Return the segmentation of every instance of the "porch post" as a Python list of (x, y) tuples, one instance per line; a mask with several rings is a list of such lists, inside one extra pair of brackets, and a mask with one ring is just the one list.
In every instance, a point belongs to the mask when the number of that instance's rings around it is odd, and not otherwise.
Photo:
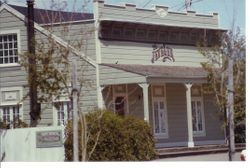
[(186, 96), (187, 112), (187, 120), (188, 126), (187, 124), (188, 128), (188, 147), (194, 147), (193, 135), (192, 120), (192, 113), (191, 98), (191, 89), (192, 85), (191, 83), (187, 83), (185, 84), (186, 90)]
[(138, 85), (143, 89), (143, 97), (144, 111), (144, 120), (148, 122), (149, 122), (149, 107), (148, 94), (148, 90), (149, 84), (145, 83), (141, 84)]
[(98, 108), (100, 109), (104, 109), (105, 108), (104, 103), (102, 92), (104, 88), (104, 86), (99, 86), (97, 89), (97, 95), (98, 99), (97, 97), (98, 101)]

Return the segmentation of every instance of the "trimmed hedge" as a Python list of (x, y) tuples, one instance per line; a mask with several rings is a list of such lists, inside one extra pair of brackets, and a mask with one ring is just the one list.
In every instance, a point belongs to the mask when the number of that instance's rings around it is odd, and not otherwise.
[[(100, 136), (98, 142), (94, 151), (91, 156), (88, 160), (93, 161), (145, 161), (155, 159), (156, 155), (154, 144), (155, 144), (153, 135), (150, 127), (148, 123), (144, 121), (131, 116), (125, 117), (121, 117), (117, 115), (112, 112), (106, 111), (96, 111), (86, 115), (86, 119), (88, 124), (88, 132), (90, 133), (90, 137), (87, 146), (87, 155), (93, 147), (95, 143), (97, 132), (101, 130)], [(66, 129), (66, 140), (64, 145), (65, 147), (66, 161), (73, 161), (72, 138), (73, 137), (72, 130), (72, 124), (70, 121)], [(81, 146), (79, 149), (80, 156), (81, 154)], [(102, 112), (103, 114), (100, 120), (99, 118)], [(79, 137), (80, 135), (80, 123), (79, 125)], [(81, 144), (79, 141), (79, 145)], [(78, 157), (81, 158), (81, 156)]]

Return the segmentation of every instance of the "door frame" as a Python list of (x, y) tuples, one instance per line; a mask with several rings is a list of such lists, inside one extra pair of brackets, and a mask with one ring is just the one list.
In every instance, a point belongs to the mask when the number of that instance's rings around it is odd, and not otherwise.
[(193, 136), (196, 137), (202, 137), (206, 136), (206, 132), (205, 119), (205, 114), (204, 107), (203, 96), (197, 97), (193, 96), (191, 99), (191, 103), (193, 101), (200, 101), (201, 103), (201, 108), (202, 124), (203, 130), (201, 131), (194, 131), (193, 129)]
[(128, 85), (126, 84), (121, 84), (120, 86), (126, 86), (125, 87), (125, 91), (123, 92), (119, 92), (121, 93), (116, 92), (115, 86), (116, 87), (120, 87), (118, 86), (120, 85), (112, 85), (113, 98), (113, 102), (114, 106), (113, 105), (113, 110), (116, 114), (115, 103), (115, 99), (118, 97), (125, 97), (124, 107), (125, 109), (124, 108), (125, 112), (125, 115), (128, 115), (129, 114), (129, 110), (128, 97)]
[[(166, 92), (166, 85), (164, 84), (152, 84), (151, 87), (151, 104), (152, 108), (150, 109), (152, 109), (153, 127), (153, 131), (155, 138), (160, 139), (165, 139), (169, 138), (168, 119), (167, 107)], [(165, 116), (166, 118), (165, 123), (166, 129), (166, 133), (157, 133), (156, 135), (155, 130), (155, 123), (154, 106), (154, 102), (156, 101), (162, 101), (164, 102)], [(155, 97), (154, 94), (154, 88), (157, 87), (163, 87), (164, 92), (162, 97)]]

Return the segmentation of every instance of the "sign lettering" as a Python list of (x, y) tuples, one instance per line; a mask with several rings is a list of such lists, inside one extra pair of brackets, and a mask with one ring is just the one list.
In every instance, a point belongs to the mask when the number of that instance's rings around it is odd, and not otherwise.
[(36, 142), (37, 148), (43, 148), (54, 147), (58, 147), (62, 146), (62, 131), (60, 130), (56, 131), (40, 131), (36, 133)]
[(152, 57), (151, 62), (153, 63), (159, 59), (162, 58), (162, 61), (165, 62), (167, 61), (165, 60), (171, 60), (169, 61), (175, 62), (175, 60), (173, 56), (173, 49), (169, 47), (164, 44), (163, 45), (159, 47), (156, 45), (151, 46), (153, 47)]

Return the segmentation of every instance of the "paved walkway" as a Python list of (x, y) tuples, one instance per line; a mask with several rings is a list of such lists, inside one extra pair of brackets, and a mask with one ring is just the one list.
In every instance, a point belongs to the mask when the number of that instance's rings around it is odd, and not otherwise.
[[(197, 155), (189, 156), (185, 156), (170, 158), (157, 159), (156, 161), (228, 161), (228, 153), (216, 153), (218, 154), (213, 154)], [(235, 161), (240, 161), (240, 152), (237, 152), (236, 154)]]

